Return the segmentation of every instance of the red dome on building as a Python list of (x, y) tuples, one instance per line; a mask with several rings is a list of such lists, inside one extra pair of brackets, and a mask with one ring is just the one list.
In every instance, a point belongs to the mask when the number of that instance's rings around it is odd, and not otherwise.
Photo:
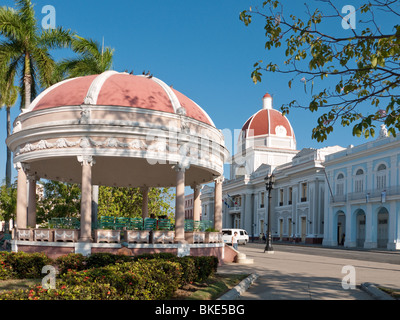
[(34, 100), (31, 105), (29, 111), (33, 111), (46, 109), (63, 106), (80, 106), (84, 104), (88, 105), (109, 106), (120, 106), (136, 108), (141, 108), (165, 112), (181, 114), (215, 127), (211, 119), (203, 109), (188, 97), (169, 86), (157, 78), (139, 75), (133, 75), (126, 73), (120, 73), (113, 71), (108, 71), (98, 75), (93, 75), (75, 78), (66, 80), (54, 85), (47, 89)]
[(268, 135), (273, 135), (281, 137), (295, 137), (293, 129), (288, 119), (280, 112), (272, 108), (272, 97), (268, 93), (263, 96), (263, 108), (250, 117), (245, 123), (242, 128), (243, 133), (242, 137), (253, 137)]

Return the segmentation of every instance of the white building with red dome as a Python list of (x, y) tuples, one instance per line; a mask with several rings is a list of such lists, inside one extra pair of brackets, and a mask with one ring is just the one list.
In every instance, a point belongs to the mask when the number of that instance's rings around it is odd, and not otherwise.
[[(243, 125), (237, 147), (238, 152), (232, 156), (231, 163), (230, 179), (225, 180), (223, 186), (224, 205), (223, 209), (224, 227), (244, 228), (253, 237), (258, 238), (260, 234), (265, 234), (267, 229), (267, 194), (264, 180), (267, 175), (274, 173), (276, 180), (273, 192), (271, 208), (271, 225), (272, 235), (275, 240), (285, 240), (315, 243), (322, 243), (323, 235), (323, 227), (325, 180), (323, 169), (323, 162), (326, 155), (344, 149), (339, 147), (324, 148), (319, 150), (309, 149), (297, 150), (295, 133), (288, 119), (280, 112), (273, 108), (273, 101), (270, 94), (265, 94), (262, 100), (262, 108), (248, 119)], [(204, 202), (212, 203), (204, 194)]]
[[(346, 148), (334, 146), (317, 149), (307, 148), (296, 150), (295, 134), (289, 120), (278, 111), (273, 109), (271, 96), (267, 93), (263, 98), (262, 108), (244, 122), (238, 142), (237, 152), (232, 156), (230, 177), (223, 182), (223, 227), (228, 228), (241, 228), (247, 230), (251, 237), (258, 239), (260, 234), (266, 234), (268, 217), (268, 197), (264, 178), (274, 173), (275, 179), (271, 200), (271, 232), (273, 241), (287, 241), (336, 246), (400, 250), (400, 137), (389, 137), (385, 126), (381, 126), (380, 136), (359, 146), (350, 146)], [(202, 194), (202, 203), (204, 212), (212, 213), (214, 200), (212, 187), (207, 187)]]

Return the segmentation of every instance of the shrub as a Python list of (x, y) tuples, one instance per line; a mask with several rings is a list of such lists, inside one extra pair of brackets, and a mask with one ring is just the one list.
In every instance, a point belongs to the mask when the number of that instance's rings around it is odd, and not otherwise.
[(171, 297), (178, 287), (181, 280), (181, 266), (177, 263), (161, 260), (144, 260), (142, 261), (121, 263), (104, 267), (90, 269), (78, 272), (68, 272), (61, 277), (62, 283), (69, 287), (73, 287), (90, 286), (94, 283), (101, 284), (108, 284), (117, 291), (119, 299), (154, 300), (167, 299)]
[(29, 279), (40, 278), (43, 276), (41, 272), (43, 267), (46, 265), (51, 265), (53, 262), (53, 260), (49, 258), (43, 253), (34, 253), (16, 252), (12, 252), (5, 256), (6, 258), (4, 262), (12, 268), (13, 273), (13, 277), (21, 279)]
[(115, 264), (118, 263), (127, 262), (132, 261), (132, 257), (121, 255), (109, 253), (94, 253), (89, 256), (86, 261), (87, 263), (87, 268), (97, 268)]
[(56, 283), (56, 289), (45, 290), (40, 286), (32, 286), (27, 290), (17, 290), (0, 293), (0, 300), (8, 299), (51, 300), (104, 300), (109, 299), (162, 300), (171, 298), (178, 287), (191, 282), (203, 281), (217, 270), (218, 262), (217, 257), (178, 257), (169, 253), (147, 254), (131, 257), (106, 253), (99, 253), (86, 257), (80, 254), (68, 254), (53, 261), (43, 254), (39, 253), (30, 254), (21, 252), (15, 253), (5, 253), (0, 253), (0, 279), (17, 278), (40, 278), (44, 276), (40, 273), (44, 265), (57, 264), (60, 276)]
[(55, 261), (55, 262), (58, 268), (59, 274), (63, 274), (71, 270), (80, 271), (85, 269), (87, 264), (86, 257), (81, 254), (77, 253), (71, 253), (58, 257)]
[(93, 283), (89, 286), (69, 286), (61, 285), (60, 288), (47, 290), (39, 286), (32, 286), (27, 290), (13, 290), (0, 293), (0, 300), (106, 300), (115, 298), (117, 295), (116, 289), (107, 284), (99, 283)]
[(0, 280), (4, 280), (11, 279), (15, 277), (12, 267), (9, 263), (7, 259), (10, 253), (6, 252), (0, 252)]
[(218, 267), (218, 258), (214, 256), (198, 256), (200, 257), (195, 257), (195, 267), (198, 273), (196, 282), (197, 281), (203, 281), (205, 280), (216, 272)]

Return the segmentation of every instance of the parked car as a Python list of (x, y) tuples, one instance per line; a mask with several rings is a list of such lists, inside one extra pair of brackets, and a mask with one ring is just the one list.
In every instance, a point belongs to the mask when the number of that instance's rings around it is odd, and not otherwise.
[(246, 230), (242, 229), (232, 229), (228, 228), (226, 229), (222, 229), (223, 237), (222, 235), (223, 242), (228, 244), (232, 244), (232, 235), (235, 233), (233, 232), (237, 232), (238, 244), (243, 244), (245, 245), (249, 240), (249, 236)]

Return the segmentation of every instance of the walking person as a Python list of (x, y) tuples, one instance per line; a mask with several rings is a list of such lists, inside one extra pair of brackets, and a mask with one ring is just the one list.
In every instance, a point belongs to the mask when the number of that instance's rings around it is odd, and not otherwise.
[(234, 232), (234, 235), (232, 237), (232, 245), (235, 250), (238, 250), (238, 245), (237, 232)]

